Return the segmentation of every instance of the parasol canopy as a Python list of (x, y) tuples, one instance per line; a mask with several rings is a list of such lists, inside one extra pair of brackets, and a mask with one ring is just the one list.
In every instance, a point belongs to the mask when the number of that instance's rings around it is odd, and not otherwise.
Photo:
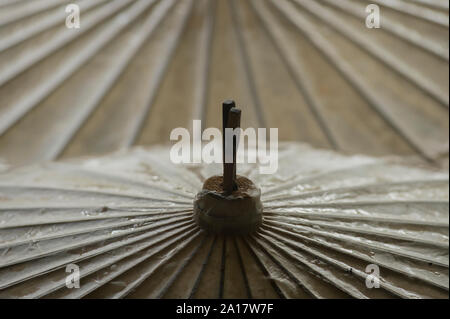
[[(221, 165), (194, 164), (176, 165), (169, 160), (169, 149), (165, 147), (141, 148), (117, 152), (104, 157), (89, 157), (4, 170), (0, 175), (0, 297), (15, 298), (314, 298), (448, 298), (448, 272), (449, 190), (448, 173), (395, 158), (378, 158), (342, 155), (331, 151), (314, 149), (304, 144), (281, 143), (279, 149), (279, 169), (275, 175), (260, 175), (257, 164), (238, 165), (238, 174), (249, 177), (260, 189), (263, 208), (261, 227), (254, 234), (230, 236), (211, 234), (198, 227), (193, 217), (193, 202), (205, 179), (222, 171)], [(80, 287), (69, 289), (66, 285), (67, 265), (76, 265), (80, 272)], [(374, 287), (374, 271), (377, 267), (379, 288)]]
[[(239, 102), (246, 115), (241, 127), (278, 127), (280, 140), (305, 142), (316, 147), (372, 156), (394, 155), (415, 155), (448, 167), (449, 121), (449, 17), (448, 0), (98, 0), (0, 0), (0, 157), (14, 166), (77, 156), (106, 154), (128, 146), (166, 143), (171, 130), (176, 127), (190, 127), (193, 119), (201, 119), (205, 127), (219, 127), (220, 120), (215, 108), (225, 99), (232, 97)], [(80, 10), (80, 29), (66, 27), (68, 4), (77, 4)], [(368, 28), (365, 23), (374, 4), (380, 8), (381, 28)]]

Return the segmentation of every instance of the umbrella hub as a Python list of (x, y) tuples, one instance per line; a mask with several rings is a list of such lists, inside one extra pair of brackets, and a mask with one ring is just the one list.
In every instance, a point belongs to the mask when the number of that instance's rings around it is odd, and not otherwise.
[[(252, 181), (242, 176), (236, 176), (236, 159), (238, 139), (236, 136), (232, 136), (231, 131), (240, 128), (241, 110), (236, 108), (235, 102), (231, 100), (227, 100), (222, 104), (223, 118), (223, 176), (215, 176), (211, 177), (205, 181), (202, 191), (197, 194), (194, 203), (194, 216), (197, 223), (200, 227), (212, 233), (231, 234), (244, 234), (252, 232), (258, 229), (262, 221), (262, 206), (260, 198), (261, 192)], [(232, 158), (231, 162), (226, 160)], [(234, 138), (225, 138), (228, 133), (228, 137)]]
[(223, 234), (246, 234), (257, 230), (261, 224), (262, 220), (262, 204), (260, 198), (261, 192), (252, 181), (245, 177), (241, 176), (236, 176), (236, 188), (231, 194), (224, 190), (223, 180), (223, 176), (213, 176), (205, 181), (202, 191), (197, 194), (194, 203), (194, 217), (198, 225), (209, 232)]

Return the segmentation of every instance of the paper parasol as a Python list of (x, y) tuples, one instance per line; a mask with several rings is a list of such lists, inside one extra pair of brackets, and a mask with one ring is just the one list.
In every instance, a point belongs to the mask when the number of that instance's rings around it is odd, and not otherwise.
[[(247, 236), (227, 236), (208, 234), (197, 226), (193, 219), (193, 200), (206, 178), (221, 172), (221, 167), (214, 165), (174, 165), (169, 159), (169, 149), (164, 147), (138, 148), (98, 158), (88, 158), (23, 167), (4, 171), (0, 176), (0, 297), (103, 298), (249, 298), (387, 298), (392, 297), (415, 298), (448, 298), (448, 193), (449, 189), (448, 174), (414, 164), (406, 164), (399, 159), (341, 155), (330, 151), (316, 150), (302, 144), (281, 143), (279, 153), (279, 169), (275, 175), (260, 175), (257, 164), (238, 165), (238, 173), (251, 179), (261, 188), (264, 211), (262, 227), (255, 233)], [(71, 264), (78, 266), (80, 273), (80, 288), (66, 288), (67, 268)], [(374, 288), (374, 276), (373, 268), (379, 268), (379, 288)]]

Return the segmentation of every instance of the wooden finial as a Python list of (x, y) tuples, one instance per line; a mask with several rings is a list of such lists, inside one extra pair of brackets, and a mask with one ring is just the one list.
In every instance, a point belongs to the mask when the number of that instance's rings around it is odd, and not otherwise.
[[(237, 152), (240, 135), (240, 130), (234, 134), (229, 135), (227, 139), (226, 132), (227, 128), (234, 130), (240, 127), (241, 111), (235, 107), (234, 101), (224, 101), (223, 107), (223, 176), (218, 175), (212, 176), (204, 182), (202, 190), (196, 195), (194, 203), (194, 218), (198, 226), (210, 233), (219, 234), (235, 234), (244, 235), (252, 233), (258, 230), (262, 222), (262, 215), (263, 207), (261, 201), (261, 191), (252, 181), (243, 176), (236, 176), (236, 166)], [(225, 162), (228, 158), (229, 163)]]
[[(237, 137), (233, 134), (232, 149), (232, 163), (228, 163), (224, 160), (224, 165), (223, 184), (223, 188), (226, 194), (230, 194), (237, 188), (236, 179), (236, 158), (238, 142)], [(224, 158), (225, 160), (225, 152), (227, 148), (225, 144), (227, 141), (225, 137), (225, 128), (235, 129), (240, 127), (241, 110), (234, 108), (230, 108), (227, 117), (227, 123), (224, 129), (224, 136), (225, 142), (223, 145)]]
[(231, 100), (227, 100), (223, 102), (222, 107), (222, 116), (223, 114), (222, 121), (222, 135), (223, 145), (222, 143), (223, 151), (223, 163), (225, 163), (225, 130), (227, 126), (228, 122), (228, 115), (231, 109), (235, 107), (235, 101)]

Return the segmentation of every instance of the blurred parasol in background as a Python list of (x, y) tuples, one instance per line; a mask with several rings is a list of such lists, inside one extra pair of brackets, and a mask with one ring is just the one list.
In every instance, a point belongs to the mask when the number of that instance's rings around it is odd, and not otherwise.
[[(129, 146), (165, 143), (174, 127), (190, 127), (193, 119), (201, 119), (204, 127), (219, 127), (220, 117), (212, 110), (228, 96), (239, 100), (246, 115), (241, 127), (278, 127), (280, 140), (301, 141), (320, 148), (328, 148), (355, 154), (380, 155), (415, 155), (435, 164), (448, 166), (449, 43), (448, 0), (250, 0), (246, 1), (228, 0), (81, 0), (77, 1), (57, 0), (0, 0), (0, 156), (14, 166), (48, 160), (106, 153)], [(81, 11), (80, 29), (66, 29), (66, 6), (70, 3), (78, 4)], [(366, 28), (367, 7), (371, 3), (380, 6), (381, 28)]]

